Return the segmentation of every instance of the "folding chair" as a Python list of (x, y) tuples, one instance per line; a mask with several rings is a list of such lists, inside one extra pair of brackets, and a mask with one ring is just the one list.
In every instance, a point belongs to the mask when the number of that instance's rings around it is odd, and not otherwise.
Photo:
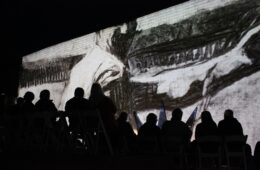
[[(198, 166), (200, 170), (201, 170), (205, 167), (207, 169), (209, 168), (213, 169), (215, 167), (216, 169), (220, 169), (221, 167), (221, 148), (222, 138), (217, 136), (204, 136), (206, 137), (201, 137), (195, 141), (197, 141), (198, 165)], [(206, 167), (204, 166), (207, 164), (207, 165), (211, 167)], [(205, 160), (207, 161), (204, 161)]]
[(138, 144), (138, 149), (140, 153), (145, 154), (153, 154), (158, 153), (159, 149), (159, 145), (158, 140), (156, 136), (138, 136), (137, 140)]
[[(243, 136), (239, 135), (241, 136), (229, 136), (225, 137), (224, 143), (224, 147), (226, 156), (227, 165), (229, 170), (233, 168), (238, 167), (240, 168), (242, 166), (244, 170), (247, 170), (247, 166), (246, 151), (246, 144), (247, 136)], [(233, 162), (236, 162), (232, 164), (232, 160), (238, 160)]]
[(184, 141), (180, 138), (175, 136), (166, 136), (162, 138), (162, 149), (163, 153), (168, 154), (175, 160), (178, 159), (178, 163), (179, 169), (183, 169), (184, 165), (184, 163), (187, 164), (187, 158), (185, 152), (185, 145)]

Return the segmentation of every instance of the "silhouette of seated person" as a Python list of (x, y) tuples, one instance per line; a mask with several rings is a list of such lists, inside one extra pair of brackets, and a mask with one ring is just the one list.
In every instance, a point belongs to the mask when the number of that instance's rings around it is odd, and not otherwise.
[(81, 131), (84, 125), (83, 121), (82, 120), (84, 119), (82, 119), (85, 113), (90, 107), (90, 105), (88, 99), (85, 99), (84, 96), (84, 92), (83, 88), (79, 87), (77, 87), (74, 92), (74, 97), (67, 101), (65, 105), (65, 112), (68, 114), (69, 118), (69, 126), (70, 130), (74, 133), (83, 133), (79, 131)]
[(56, 115), (57, 109), (52, 100), (50, 100), (50, 94), (49, 90), (45, 89), (40, 92), (40, 99), (36, 102), (35, 107), (36, 114), (41, 114), (39, 118), (38, 116), (34, 121), (35, 121), (34, 123), (35, 127), (42, 128), (43, 128), (44, 124), (46, 126), (48, 123), (48, 127), (51, 128), (52, 128), (55, 122)]
[(217, 126), (213, 119), (212, 118), (211, 113), (208, 111), (203, 111), (201, 114), (201, 120), (202, 122), (197, 125), (195, 131), (195, 137), (196, 141), (202, 139), (206, 137), (210, 137), (214, 138), (214, 137), (218, 140), (216, 141), (205, 142), (205, 140), (200, 146), (201, 150), (202, 148), (204, 152), (209, 151), (217, 151), (217, 150), (220, 145), (220, 140), (218, 137), (218, 131)]
[(143, 151), (149, 149), (155, 151), (157, 151), (158, 150), (160, 146), (160, 142), (161, 132), (160, 128), (156, 125), (157, 121), (157, 116), (153, 113), (149, 113), (146, 118), (146, 122), (139, 128), (138, 135), (138, 146), (140, 151)]
[(136, 140), (136, 136), (132, 128), (132, 127), (128, 121), (127, 123), (127, 119), (128, 115), (126, 112), (121, 112), (119, 118), (117, 119), (118, 131), (119, 137), (120, 137), (122, 142), (125, 142), (122, 144), (127, 144), (128, 149), (134, 149)]
[(230, 109), (226, 110), (225, 109), (224, 116), (224, 120), (221, 120), (218, 125), (218, 130), (220, 135), (224, 137), (226, 136), (239, 135), (243, 136), (243, 130), (241, 125), (239, 121), (235, 118), (234, 118), (232, 109), (231, 111)]
[(193, 132), (189, 129), (188, 125), (181, 121), (183, 113), (181, 109), (179, 108), (177, 108), (172, 111), (172, 117), (170, 121), (165, 121), (162, 127), (162, 133), (163, 137), (168, 137), (166, 136), (175, 137), (181, 140), (181, 142), (182, 140), (184, 145), (188, 145), (189, 144), (192, 133)]
[[(244, 137), (243, 130), (241, 125), (239, 121), (235, 118), (234, 119), (233, 111), (229, 109), (226, 109), (224, 113), (224, 120), (221, 120), (218, 125), (218, 129), (220, 136), (224, 137), (224, 139), (231, 136), (239, 136)], [(241, 151), (244, 145), (246, 154), (247, 159), (250, 159), (251, 155), (250, 154), (251, 146), (245, 143), (247, 142), (235, 141), (234, 142), (230, 142), (227, 144), (227, 148), (231, 151)]]
[(32, 92), (28, 91), (29, 92), (26, 92), (23, 98), (24, 98), (24, 102), (21, 109), (21, 112), (23, 116), (23, 127), (27, 129), (29, 125), (29, 122), (32, 117), (32, 116), (35, 111), (35, 106), (32, 102), (34, 99), (34, 94)]
[(50, 91), (46, 89), (40, 92), (40, 99), (36, 102), (35, 106), (35, 110), (38, 112), (55, 112), (53, 113), (57, 112), (57, 109), (52, 100), (50, 100)]
[[(27, 139), (31, 137), (31, 133), (33, 129), (32, 126), (32, 119), (33, 115), (35, 112), (35, 106), (32, 102), (34, 99), (34, 94), (32, 92), (28, 91), (24, 94), (23, 99), (24, 97), (24, 102), (21, 108), (21, 140), (25, 142), (26, 142)], [(23, 149), (25, 149), (24, 147)]]
[(33, 136), (32, 135), (32, 140), (36, 142), (37, 148), (34, 149), (41, 149), (38, 147), (42, 147), (39, 145), (43, 145), (42, 142), (46, 145), (48, 141), (48, 147), (44, 149), (49, 149), (50, 152), (54, 148), (49, 148), (55, 145), (49, 145), (50, 144), (57, 141), (56, 140), (54, 133), (54, 129), (57, 113), (57, 109), (54, 104), (52, 100), (50, 100), (50, 94), (49, 90), (45, 89), (40, 92), (39, 99), (36, 103), (35, 106), (35, 111), (32, 116), (31, 119), (31, 127), (30, 131)]
[(104, 125), (106, 129), (109, 134), (115, 133), (117, 126), (115, 118), (115, 114), (117, 110), (116, 106), (110, 98), (104, 95), (103, 91), (100, 84), (96, 83), (95, 83), (92, 85), (91, 92), (89, 99), (90, 103), (92, 109), (97, 109), (99, 112), (103, 121)]
[(216, 136), (218, 135), (218, 131), (217, 126), (213, 119), (212, 118), (211, 113), (208, 111), (203, 111), (201, 114), (201, 123), (200, 123), (196, 126), (195, 133), (195, 139), (198, 139), (202, 137), (209, 136)]

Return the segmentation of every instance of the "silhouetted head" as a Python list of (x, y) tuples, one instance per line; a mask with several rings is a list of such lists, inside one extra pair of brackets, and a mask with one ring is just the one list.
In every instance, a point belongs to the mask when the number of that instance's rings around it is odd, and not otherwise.
[(24, 102), (24, 98), (20, 97), (18, 97), (16, 101), (17, 105), (22, 105)]
[(149, 113), (147, 117), (146, 118), (146, 122), (150, 124), (154, 124), (155, 125), (157, 121), (157, 116), (153, 113)]
[(183, 113), (181, 109), (179, 108), (177, 108), (173, 110), (172, 113), (172, 118), (170, 119), (175, 120), (181, 120), (182, 118)]
[(103, 94), (103, 92), (100, 84), (99, 83), (95, 83), (92, 85), (91, 92), (90, 96), (95, 97), (104, 95)]
[(260, 158), (260, 142), (259, 140), (256, 144), (254, 152), (254, 156), (257, 158)]
[(79, 98), (83, 98), (84, 96), (84, 89), (80, 87), (77, 87), (74, 92), (74, 97)]
[(233, 117), (233, 111), (231, 109), (227, 109), (226, 111), (225, 109), (224, 115), (224, 119), (232, 119)]
[(213, 121), (211, 114), (209, 111), (203, 111), (201, 114), (201, 118), (202, 122), (208, 123), (207, 122)]
[(121, 112), (119, 118), (117, 119), (121, 122), (126, 122), (127, 120), (128, 114), (125, 112)]
[(40, 99), (43, 100), (49, 100), (50, 98), (50, 91), (46, 89), (45, 89), (41, 91), (40, 94)]
[(34, 94), (32, 92), (28, 91), (29, 92), (26, 92), (23, 98), (24, 98), (24, 101), (31, 102), (32, 102), (34, 98)]

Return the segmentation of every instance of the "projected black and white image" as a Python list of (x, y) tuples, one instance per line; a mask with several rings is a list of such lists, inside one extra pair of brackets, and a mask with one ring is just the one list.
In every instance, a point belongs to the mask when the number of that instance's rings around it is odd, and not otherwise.
[(106, 94), (111, 97), (120, 111), (124, 110), (129, 112), (136, 111), (142, 120), (151, 111), (159, 113), (160, 103), (163, 99), (169, 117), (173, 108), (180, 107), (184, 110), (183, 120), (187, 119), (197, 105), (200, 111), (208, 109), (217, 123), (223, 118), (224, 109), (232, 109), (244, 128), (244, 133), (249, 135), (247, 142), (253, 147), (260, 138), (260, 113), (260, 19), (260, 2), (256, 0), (215, 0), (211, 1), (200, 0), (194, 6), (193, 2), (188, 2), (148, 15), (118, 26), (112, 27), (44, 49), (24, 57), (20, 81), (19, 95), (23, 96), (28, 89), (36, 94), (35, 102), (41, 90), (49, 89), (55, 104), (60, 110), (64, 110), (65, 102), (72, 97), (76, 87), (82, 87), (85, 91), (85, 97), (88, 98), (91, 86), (95, 82), (99, 82)]

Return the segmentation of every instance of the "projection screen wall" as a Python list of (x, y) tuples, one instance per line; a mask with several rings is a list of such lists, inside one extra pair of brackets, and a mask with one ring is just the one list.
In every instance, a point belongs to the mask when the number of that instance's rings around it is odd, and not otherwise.
[(50, 47), (23, 57), (22, 69), (20, 79), (19, 96), (23, 96), (26, 91), (32, 91), (38, 100), (39, 92), (44, 89), (48, 89), (55, 104), (60, 110), (64, 110), (65, 102), (72, 97), (76, 87), (82, 87), (85, 91), (85, 97), (88, 98), (92, 83), (99, 82), (106, 94), (110, 96), (116, 104), (119, 111), (123, 110), (131, 113), (135, 109), (143, 122), (148, 112), (159, 113), (160, 101), (164, 101), (169, 120), (171, 110), (176, 107), (181, 107), (184, 112), (183, 120), (186, 121), (196, 106), (199, 108), (197, 119), (204, 108), (210, 111), (217, 124), (223, 117), (224, 109), (232, 109), (236, 118), (240, 121), (244, 129), (244, 133), (248, 135), (248, 142), (253, 148), (260, 137), (260, 104), (260, 0), (193, 0), (137, 19), (121, 25), (108, 28)]

